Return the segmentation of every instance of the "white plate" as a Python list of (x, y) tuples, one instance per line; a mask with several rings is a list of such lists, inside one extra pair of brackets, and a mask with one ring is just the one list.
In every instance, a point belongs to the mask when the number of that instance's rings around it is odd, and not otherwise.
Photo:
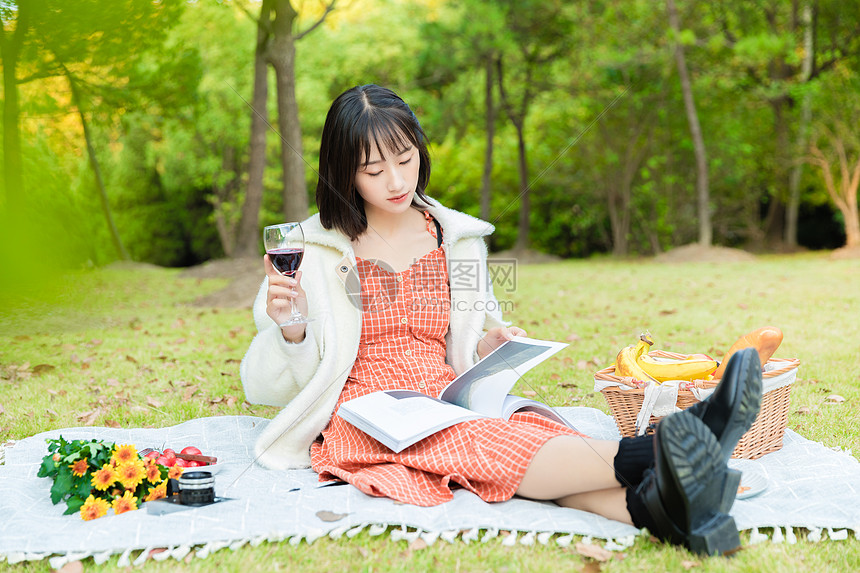
[(743, 471), (741, 479), (739, 489), (736, 499), (745, 499), (761, 494), (768, 486), (768, 480), (762, 473), (751, 471)]

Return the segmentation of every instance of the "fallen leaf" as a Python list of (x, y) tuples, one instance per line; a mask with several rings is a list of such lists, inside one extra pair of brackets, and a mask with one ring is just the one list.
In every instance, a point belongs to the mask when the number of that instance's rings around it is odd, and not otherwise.
[(599, 562), (590, 560), (584, 563), (582, 569), (581, 568), (582, 573), (599, 573), (601, 570), (601, 566)]
[(427, 543), (423, 538), (417, 538), (409, 545), (408, 550), (411, 551), (416, 551), (424, 549), (428, 547)]
[(843, 396), (835, 394), (832, 394), (826, 397), (827, 403), (833, 404), (844, 403), (846, 400)]
[(561, 379), (561, 375), (556, 373), (554, 373), (550, 375), (550, 380), (554, 380), (556, 381)]
[(738, 303), (737, 307), (743, 310), (744, 310), (748, 309), (748, 305), (744, 303)]
[(589, 362), (585, 360), (579, 360), (576, 365), (576, 368), (580, 370), (588, 370), (589, 368)]
[(560, 387), (565, 388), (573, 388), (577, 387), (577, 384), (572, 382), (564, 382), (559, 384)]
[(32, 373), (37, 376), (46, 373), (50, 372), (56, 369), (55, 365), (45, 364), (38, 364), (32, 368)]
[(537, 396), (537, 392), (529, 390), (527, 390), (522, 392), (523, 396), (532, 398)]
[(115, 428), (120, 428), (121, 426), (118, 421), (108, 419), (104, 421), (104, 425), (108, 427)]
[(320, 511), (316, 512), (316, 516), (322, 521), (327, 522), (332, 522), (340, 520), (349, 515), (348, 513), (340, 514), (325, 510)]
[(811, 413), (811, 409), (809, 407), (803, 406), (797, 409), (795, 413), (799, 415), (808, 415)]
[(99, 416), (101, 412), (99, 408), (86, 412), (77, 416), (77, 420), (87, 426), (93, 425), (98, 416)]
[(664, 316), (668, 316), (677, 313), (677, 309), (664, 309), (659, 311), (659, 315)]
[(368, 558), (370, 554), (370, 553), (367, 549), (363, 547), (359, 547), (358, 549), (360, 554), (365, 558)]
[(701, 563), (697, 561), (696, 561), (685, 560), (681, 562), (681, 566), (685, 568), (684, 569), (688, 570), (693, 568), (698, 567), (702, 564)]
[(183, 401), (187, 401), (198, 391), (199, 387), (198, 385), (187, 386), (183, 394)]
[(147, 397), (146, 401), (148, 405), (154, 408), (161, 408), (163, 405), (163, 403), (151, 397)]
[(565, 340), (569, 342), (575, 342), (581, 339), (581, 337), (574, 333), (572, 333), (567, 336)]
[(613, 553), (595, 544), (586, 544), (578, 541), (575, 545), (576, 550), (579, 554), (597, 561), (604, 562), (612, 559)]
[(51, 409), (46, 409), (46, 413), (53, 419), (59, 417), (58, 413), (55, 411)]
[(138, 362), (134, 357), (130, 355), (126, 355), (125, 358), (126, 361), (137, 364)]
[(58, 573), (82, 573), (84, 570), (83, 564), (80, 560), (76, 560), (67, 563), (57, 570)]

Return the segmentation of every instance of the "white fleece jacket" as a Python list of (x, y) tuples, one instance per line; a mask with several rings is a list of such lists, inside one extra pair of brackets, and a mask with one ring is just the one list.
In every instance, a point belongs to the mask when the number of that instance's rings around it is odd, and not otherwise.
[[(301, 267), (303, 287), (309, 298), (309, 317), (315, 320), (308, 325), (305, 339), (296, 345), (286, 342), (277, 326), (266, 313), (267, 277), (263, 281), (255, 301), (253, 311), (258, 331), (241, 363), (240, 371), (246, 397), (250, 402), (284, 407), (261, 434), (255, 445), (256, 458), (261, 465), (274, 469), (290, 469), (310, 466), (310, 445), (327, 425), (357, 355), (361, 331), (360, 286), (355, 269), (356, 260), (348, 237), (337, 231), (323, 229), (317, 214), (302, 223), (305, 239), (305, 252)], [(487, 253), (483, 237), (493, 231), (493, 225), (443, 206), (431, 199), (426, 207), (443, 228), (443, 245), (450, 276), (452, 262), (483, 270), (479, 288), (452, 288), (449, 330), (446, 336), (447, 361), (458, 375), (477, 362), (476, 346), (478, 342), (491, 327), (505, 325), (486, 273)]]

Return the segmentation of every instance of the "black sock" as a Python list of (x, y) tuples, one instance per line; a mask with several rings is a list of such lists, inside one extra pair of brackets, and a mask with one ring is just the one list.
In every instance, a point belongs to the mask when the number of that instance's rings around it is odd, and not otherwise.
[(654, 460), (653, 441), (655, 436), (648, 434), (642, 436), (621, 438), (618, 451), (614, 459), (614, 467), (616, 478), (621, 485), (631, 490), (635, 490), (642, 481), (644, 472), (653, 465)]
[(646, 528), (653, 533), (656, 532), (655, 523), (651, 515), (648, 511), (641, 497), (637, 492), (636, 488), (627, 488), (626, 493), (626, 498), (627, 508), (632, 520), (634, 526), (640, 529)]

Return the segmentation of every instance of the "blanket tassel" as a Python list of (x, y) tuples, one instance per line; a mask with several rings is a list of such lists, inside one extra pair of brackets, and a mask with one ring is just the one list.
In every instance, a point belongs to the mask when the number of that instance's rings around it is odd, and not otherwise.
[(562, 547), (569, 547), (573, 540), (573, 534), (570, 534), (563, 536), (556, 539), (556, 544)]
[(436, 542), (440, 535), (440, 532), (423, 532), (420, 537), (428, 546), (432, 546)]
[(515, 530), (511, 530), (509, 535), (505, 537), (502, 541), (502, 545), (508, 547), (512, 547), (516, 544), (518, 536), (518, 532)]
[(553, 532), (543, 532), (537, 535), (537, 541), (542, 545), (547, 545), (551, 538), (553, 534)]
[(482, 543), (487, 543), (491, 539), (493, 539), (497, 537), (500, 531), (496, 528), (489, 528), (485, 533), (481, 540)]

